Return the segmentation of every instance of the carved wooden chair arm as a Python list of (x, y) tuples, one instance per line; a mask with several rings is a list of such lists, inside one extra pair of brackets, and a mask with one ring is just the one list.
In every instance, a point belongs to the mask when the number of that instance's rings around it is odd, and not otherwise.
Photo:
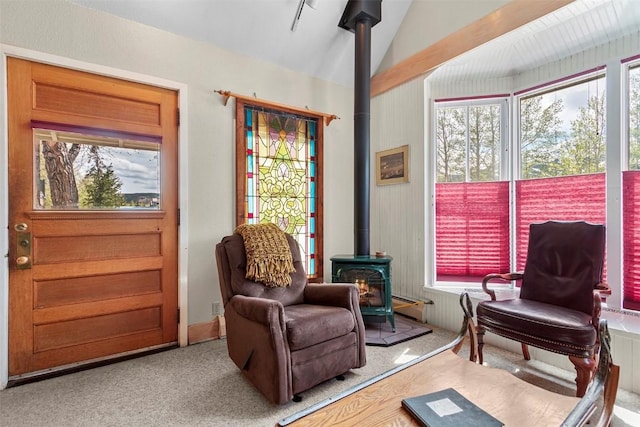
[[(604, 282), (600, 282), (594, 287), (593, 296), (593, 305), (592, 322), (593, 326), (597, 329), (600, 322), (601, 311), (602, 299), (602, 294), (610, 294), (611, 290), (608, 283)], [(598, 345), (600, 340), (597, 340)]]
[(488, 288), (488, 281), (495, 279), (499, 279), (505, 281), (521, 280), (523, 277), (523, 273), (519, 272), (510, 272), (512, 273), (494, 274), (489, 274), (485, 276), (482, 282), (482, 288), (484, 292), (490, 295), (492, 301), (496, 301), (495, 291)]
[(592, 323), (596, 331), (600, 322), (601, 310), (601, 297), (598, 291), (594, 289), (593, 296), (593, 304)]

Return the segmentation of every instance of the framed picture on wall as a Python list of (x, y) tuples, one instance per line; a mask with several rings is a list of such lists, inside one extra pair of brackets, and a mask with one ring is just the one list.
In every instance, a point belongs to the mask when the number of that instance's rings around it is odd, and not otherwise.
[(377, 185), (385, 185), (409, 182), (409, 162), (408, 164), (409, 148), (408, 144), (400, 147), (382, 151), (376, 153), (376, 181)]

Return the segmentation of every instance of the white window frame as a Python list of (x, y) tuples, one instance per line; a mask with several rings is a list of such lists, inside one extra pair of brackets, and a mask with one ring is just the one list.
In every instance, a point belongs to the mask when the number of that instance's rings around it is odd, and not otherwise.
[[(431, 104), (432, 140), (434, 141), (431, 158), (433, 204), (432, 217), (433, 243), (431, 252), (432, 278), (433, 287), (450, 288), (479, 288), (482, 283), (475, 281), (466, 282), (450, 281), (437, 281), (437, 267), (435, 245), (436, 230), (435, 225), (436, 221), (435, 202), (436, 197), (435, 186), (437, 182), (438, 167), (437, 144), (437, 108), (462, 107), (467, 107), (492, 104), (500, 104), (501, 108), (500, 117), (501, 138), (500, 147), (500, 180), (511, 180), (511, 163), (509, 147), (511, 138), (510, 132), (511, 116), (511, 96), (495, 96), (474, 97), (466, 99), (446, 100), (433, 100)], [(468, 130), (466, 136), (466, 165), (465, 182), (469, 182), (469, 164), (468, 160), (469, 138)], [(513, 266), (514, 259), (512, 250), (510, 262)], [(509, 283), (504, 287), (512, 287)], [(510, 202), (510, 216), (512, 207)], [(467, 109), (467, 120), (468, 118), (468, 108)]]

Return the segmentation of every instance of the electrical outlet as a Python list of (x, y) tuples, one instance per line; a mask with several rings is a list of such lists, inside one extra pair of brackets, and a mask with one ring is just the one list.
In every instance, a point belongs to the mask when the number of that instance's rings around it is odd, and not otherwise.
[(221, 314), (220, 311), (221, 307), (220, 306), (220, 302), (216, 301), (214, 301), (211, 306), (212, 308), (212, 316), (216, 316), (220, 314)]

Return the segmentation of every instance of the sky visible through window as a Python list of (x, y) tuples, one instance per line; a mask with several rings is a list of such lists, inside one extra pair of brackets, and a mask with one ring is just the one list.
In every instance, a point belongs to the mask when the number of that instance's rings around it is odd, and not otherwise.
[(35, 157), (36, 164), (35, 187), (38, 191), (33, 202), (36, 209), (58, 209), (75, 208), (88, 209), (115, 208), (123, 206), (159, 208), (160, 198), (160, 143), (154, 142), (114, 138), (45, 129), (34, 129)]
[(571, 130), (571, 121), (578, 117), (579, 109), (587, 106), (588, 100), (596, 95), (602, 97), (605, 91), (605, 86), (604, 76), (587, 82), (577, 84), (549, 92), (542, 95), (542, 107), (545, 108), (551, 105), (556, 99), (562, 99), (563, 108), (558, 115), (561, 120), (561, 126), (562, 130), (570, 134)]
[[(159, 193), (159, 161), (160, 155), (159, 151), (152, 151), (137, 149), (131, 149), (115, 147), (104, 147), (105, 156), (111, 163), (117, 176), (122, 180), (121, 193)], [(81, 171), (87, 172), (89, 166), (83, 163)]]

